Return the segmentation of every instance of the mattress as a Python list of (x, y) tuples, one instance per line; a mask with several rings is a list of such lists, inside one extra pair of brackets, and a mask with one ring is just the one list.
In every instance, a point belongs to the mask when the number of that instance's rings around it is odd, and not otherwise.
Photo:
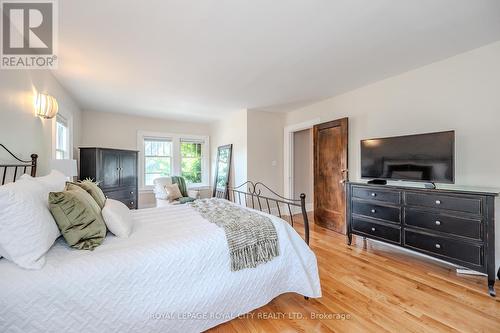
[(279, 237), (280, 255), (271, 261), (252, 269), (231, 272), (229, 255), (224, 231), (201, 217), (195, 210), (185, 205), (172, 206), (133, 211), (134, 230), (129, 239), (118, 238), (109, 234), (103, 244), (92, 252), (71, 249), (60, 238), (46, 256), (46, 264), (41, 270), (31, 271), (22, 269), (4, 259), (0, 260), (0, 332), (200, 332), (267, 304), (281, 293), (292, 292), (313, 298), (321, 296), (316, 257), (296, 232), (285, 221), (270, 215)]

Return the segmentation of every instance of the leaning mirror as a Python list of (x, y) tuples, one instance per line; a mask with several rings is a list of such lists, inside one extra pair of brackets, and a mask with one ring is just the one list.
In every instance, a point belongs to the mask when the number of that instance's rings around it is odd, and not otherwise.
[(229, 183), (231, 168), (232, 144), (231, 144), (218, 147), (217, 158), (213, 191), (213, 197), (222, 198), (227, 198), (227, 190)]

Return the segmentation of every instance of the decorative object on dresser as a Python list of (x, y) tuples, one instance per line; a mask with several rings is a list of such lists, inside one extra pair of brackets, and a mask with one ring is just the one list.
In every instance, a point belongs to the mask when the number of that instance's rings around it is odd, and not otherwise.
[(132, 209), (137, 209), (138, 205), (138, 152), (131, 150), (125, 150), (91, 147), (93, 148), (80, 148), (80, 174), (79, 179), (82, 180), (89, 178), (95, 180), (99, 185), (106, 197), (120, 201), (128, 207)]
[(475, 188), (461, 188), (457, 186), (452, 189), (433, 189), (406, 187), (370, 185), (361, 183), (348, 183), (348, 243), (351, 244), (352, 234), (358, 235), (407, 248), (488, 275), (488, 286), (490, 295), (495, 296), (494, 284), (495, 278), (494, 202), (500, 191)]

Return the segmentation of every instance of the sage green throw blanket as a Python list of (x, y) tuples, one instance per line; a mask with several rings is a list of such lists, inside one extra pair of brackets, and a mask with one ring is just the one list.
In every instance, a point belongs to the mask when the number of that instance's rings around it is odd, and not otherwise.
[(212, 198), (197, 200), (189, 204), (210, 222), (224, 229), (230, 253), (231, 263), (231, 270), (236, 271), (248, 268), (254, 268), (259, 264), (268, 262), (279, 255), (279, 246), (277, 233), (273, 224), (269, 218), (256, 212), (238, 206), (223, 199)]
[(184, 178), (180, 176), (172, 176), (172, 183), (174, 184), (178, 184), (182, 197), (178, 199), (179, 203), (183, 204), (194, 201), (195, 199), (188, 196), (186, 183)]

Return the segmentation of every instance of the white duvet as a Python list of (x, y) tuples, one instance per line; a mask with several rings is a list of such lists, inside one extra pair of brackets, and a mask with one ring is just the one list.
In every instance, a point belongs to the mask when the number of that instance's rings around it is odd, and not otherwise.
[(231, 272), (229, 256), (224, 231), (201, 217), (196, 211), (185, 205), (134, 211), (134, 230), (130, 238), (117, 238), (109, 234), (104, 243), (92, 252), (70, 249), (60, 238), (46, 256), (46, 265), (39, 271), (30, 271), (22, 269), (4, 259), (0, 259), (0, 332), (199, 332), (241, 315), (264, 305), (282, 293), (293, 292), (310, 297), (320, 297), (321, 293), (316, 258), (298, 234), (285, 221), (271, 216), (278, 233), (280, 248), (280, 256), (254, 269)]

